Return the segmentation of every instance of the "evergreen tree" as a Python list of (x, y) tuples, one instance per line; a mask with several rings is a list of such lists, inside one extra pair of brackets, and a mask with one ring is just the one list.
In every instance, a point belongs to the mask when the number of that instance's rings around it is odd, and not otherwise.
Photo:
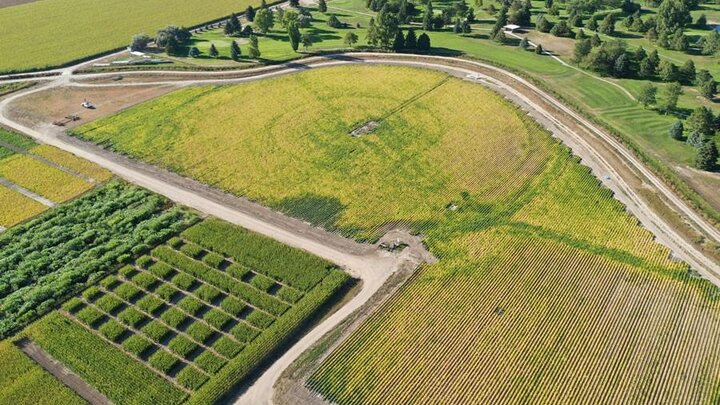
[(432, 1), (428, 1), (425, 8), (425, 13), (423, 18), (422, 25), (423, 30), (428, 31), (429, 31), (433, 29), (433, 17), (434, 13), (433, 10)]
[(573, 62), (578, 63), (582, 61), (584, 57), (591, 53), (592, 47), (591, 41), (588, 39), (585, 39), (575, 42), (575, 45), (573, 55)]
[(504, 44), (507, 40), (506, 36), (504, 32), (505, 31), (499, 30), (493, 38), (493, 40), (501, 44)]
[(431, 44), (430, 37), (426, 34), (428, 33), (423, 33), (418, 37), (417, 44), (417, 48), (419, 51), (426, 52), (430, 50), (431, 48)]
[(248, 51), (250, 59), (256, 59), (260, 58), (261, 54), (259, 47), (258, 40), (257, 36), (254, 35), (250, 35), (249, 40), (249, 47)]
[(326, 0), (319, 0), (318, 3), (318, 11), (320, 11), (322, 13), (326, 13), (328, 8), (327, 9), (327, 5)]
[(630, 70), (630, 63), (626, 53), (622, 53), (615, 61), (614, 68), (614, 77), (628, 77)]
[(253, 22), (255, 17), (256, 13), (255, 9), (252, 6), (248, 6), (245, 12), (245, 16), (246, 18), (249, 22)]
[(599, 32), (608, 35), (612, 36), (615, 32), (615, 19), (613, 14), (609, 13), (603, 20), (598, 28)]
[(697, 131), (691, 131), (690, 134), (685, 142), (696, 149), (698, 149), (704, 144), (706, 140), (704, 136), (700, 133)]
[(602, 43), (602, 41), (597, 33), (593, 35), (593, 36), (591, 39), (591, 44), (593, 48), (595, 47), (599, 47)]
[(417, 41), (417, 37), (414, 29), (410, 28), (412, 29), (409, 29), (407, 34), (405, 38), (405, 41), (404, 48), (410, 50), (416, 50), (418, 47)]
[(242, 29), (242, 26), (236, 14), (232, 13), (229, 17), (225, 24), (224, 29), (224, 35), (236, 35), (240, 33)]
[(684, 128), (682, 120), (677, 120), (670, 129), (669, 133), (671, 137), (672, 138), (676, 140), (681, 140), (683, 137)]
[(519, 43), (518, 47), (524, 50), (526, 50), (529, 46), (529, 42), (526, 37), (523, 37)]
[(358, 41), (358, 35), (353, 32), (349, 32), (345, 35), (344, 40), (344, 44), (348, 46), (354, 46)]
[(209, 55), (214, 58), (217, 58), (219, 55), (219, 53), (217, 49), (214, 44), (215, 43), (211, 43), (211, 45), (209, 49)]
[(536, 21), (536, 29), (541, 32), (547, 33), (548, 31), (549, 33), (552, 28), (552, 24), (546, 19), (544, 15), (539, 15)]
[(493, 39), (500, 32), (507, 23), (507, 7), (503, 7), (503, 8), (500, 12), (492, 29), (490, 33), (490, 35)]
[(545, 0), (545, 8), (548, 10), (553, 7), (554, 1), (552, 0)]
[(597, 21), (592, 17), (591, 16), (588, 22), (587, 27), (587, 28), (592, 31), (596, 31), (598, 30)]
[(649, 58), (647, 57), (643, 59), (642, 59), (639, 64), (639, 69), (638, 73), (641, 78), (652, 78), (655, 74), (655, 69), (652, 65)]
[(402, 32), (402, 30), (398, 29), (398, 30), (395, 37), (393, 41), (392, 47), (395, 52), (399, 52), (403, 50), (405, 45), (405, 38)]
[(385, 49), (390, 49), (399, 29), (399, 22), (396, 15), (392, 12), (391, 12), (386, 5), (377, 15), (377, 26), (376, 26), (379, 43), (380, 46)]
[(255, 17), (254, 24), (259, 31), (263, 33), (267, 33), (274, 25), (274, 14), (272, 10), (265, 8), (263, 8), (257, 12)]
[(634, 56), (634, 60), (638, 62), (642, 61), (642, 60), (647, 58), (647, 54), (643, 47), (641, 46), (635, 51)]
[(371, 16), (369, 23), (367, 33), (367, 37), (368, 45), (369, 45), (373, 47), (377, 47), (379, 43), (379, 39), (377, 27), (375, 23), (375, 19)]
[(267, 9), (268, 7), (267, 2), (266, 4), (266, 0), (261, 0), (261, 4), (260, 8), (263, 9)]
[(241, 56), (241, 50), (237, 42), (236, 41), (232, 41), (231, 45), (230, 50), (231, 59), (235, 61), (239, 61)]
[(668, 85), (665, 89), (664, 101), (663, 108), (666, 114), (675, 110), (677, 106), (677, 104), (679, 97), (682, 93), (682, 87), (677, 81)]
[(695, 23), (696, 27), (703, 29), (706, 28), (707, 24), (707, 18), (705, 14), (701, 14), (696, 20)]
[(170, 36), (166, 39), (165, 52), (170, 56), (176, 56), (180, 50), (180, 46), (175, 36)]
[(658, 72), (662, 80), (666, 82), (673, 82), (679, 80), (679, 71), (676, 65), (668, 60), (662, 60), (660, 63)]
[(199, 57), (201, 53), (197, 47), (191, 47), (189, 50), (188, 57), (195, 58)]
[(687, 60), (680, 69), (679, 73), (683, 82), (687, 84), (691, 84), (695, 81), (696, 75), (696, 71), (694, 63), (692, 60)]
[(306, 32), (302, 34), (302, 39), (301, 39), (303, 46), (305, 49), (306, 50), (310, 47), (311, 47), (313, 43), (312, 38), (310, 34)]
[(299, 0), (289, 0), (289, 6), (293, 8), (298, 8), (299, 6)]
[(583, 29), (579, 29), (576, 34), (575, 37), (576, 40), (582, 40), (587, 39), (587, 35), (585, 33)]
[(708, 71), (703, 69), (698, 73), (697, 77), (699, 89), (702, 96), (710, 100), (713, 100), (717, 91), (717, 85), (712, 75)]
[(706, 107), (699, 107), (693, 110), (686, 123), (689, 130), (699, 133), (705, 137), (711, 137), (715, 133), (714, 122), (714, 117), (712, 111)]
[(713, 171), (717, 170), (718, 153), (718, 149), (716, 143), (712, 140), (706, 140), (701, 146), (698, 150), (695, 160), (695, 167), (701, 170), (709, 171)]
[(301, 39), (301, 34), (297, 23), (291, 23), (288, 28), (288, 36), (290, 41), (291, 47), (293, 51), (297, 52)]
[(535, 48), (535, 53), (539, 55), (541, 55), (545, 52), (544, 51), (541, 44), (537, 44)]
[(707, 55), (714, 55), (720, 48), (720, 34), (716, 30), (712, 30), (708, 35), (704, 37), (702, 49), (702, 54)]

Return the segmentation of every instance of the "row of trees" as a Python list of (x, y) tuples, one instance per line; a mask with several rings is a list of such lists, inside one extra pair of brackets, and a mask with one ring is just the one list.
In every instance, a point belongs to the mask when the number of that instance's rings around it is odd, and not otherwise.
[[(719, 170), (717, 162), (719, 157), (717, 145), (714, 137), (720, 126), (720, 116), (714, 116), (711, 110), (705, 107), (700, 107), (695, 109), (684, 124), (682, 120), (679, 120), (670, 128), (669, 133), (674, 140), (685, 141), (696, 149), (696, 155), (694, 161), (695, 167), (702, 170), (711, 171)], [(689, 135), (685, 137), (686, 125)]]

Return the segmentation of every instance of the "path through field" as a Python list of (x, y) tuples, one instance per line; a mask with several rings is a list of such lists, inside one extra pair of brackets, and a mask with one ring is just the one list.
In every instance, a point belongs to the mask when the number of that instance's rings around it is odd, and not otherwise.
[[(417, 263), (422, 253), (407, 250), (401, 255), (394, 255), (328, 233), (239, 198), (230, 196), (194, 181), (148, 165), (128, 159), (89, 143), (68, 136), (49, 124), (32, 128), (17, 122), (9, 117), (10, 105), (24, 96), (59, 86), (103, 87), (160, 84), (180, 87), (216, 83), (239, 83), (264, 79), (311, 69), (350, 64), (390, 64), (438, 70), (491, 88), (518, 104), (572, 149), (604, 184), (615, 192), (615, 196), (664, 244), (715, 284), (720, 286), (720, 267), (678, 234), (671, 224), (646, 203), (640, 193), (640, 187), (649, 187), (668, 201), (695, 226), (716, 242), (720, 242), (720, 232), (677, 196), (633, 154), (611, 136), (540, 89), (518, 76), (490, 65), (456, 58), (365, 53), (309, 58), (301, 62), (234, 72), (156, 72), (151, 80), (132, 83), (133, 73), (124, 73), (126, 83), (90, 83), (82, 79), (100, 78), (104, 75), (71, 75), (67, 73), (50, 80), (48, 84), (14, 94), (0, 102), (0, 123), (31, 136), (37, 140), (58, 147), (105, 167), (124, 179), (163, 195), (179, 203), (271, 237), (289, 245), (303, 249), (341, 265), (349, 272), (363, 281), (362, 291), (336, 313), (326, 319), (295, 344), (251, 385), (238, 402), (245, 404), (271, 403), (274, 385), (281, 372), (310, 346), (372, 296), (395, 270), (408, 260)], [(645, 185), (638, 186), (631, 176), (639, 177)]]

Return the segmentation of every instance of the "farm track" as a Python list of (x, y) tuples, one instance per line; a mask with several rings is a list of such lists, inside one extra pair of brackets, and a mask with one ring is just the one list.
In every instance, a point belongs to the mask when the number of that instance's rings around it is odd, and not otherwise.
[(657, 239), (716, 285), (720, 286), (720, 266), (686, 240), (641, 197), (641, 191), (649, 188), (664, 200), (688, 222), (716, 243), (720, 243), (720, 231), (698, 214), (623, 145), (610, 135), (522, 77), (490, 65), (458, 58), (393, 54), (353, 53), (308, 58), (301, 61), (238, 71), (204, 72), (122, 72), (123, 82), (110, 82), (113, 73), (71, 75), (72, 69), (63, 70), (60, 76), (49, 78), (46, 83), (14, 94), (0, 101), (0, 123), (31, 136), (41, 142), (55, 146), (105, 167), (124, 179), (163, 195), (179, 203), (271, 237), (289, 245), (303, 249), (341, 265), (351, 274), (363, 281), (361, 291), (335, 313), (323, 321), (298, 341), (263, 373), (239, 398), (238, 403), (271, 403), (274, 385), (283, 370), (308, 348), (373, 296), (396, 269), (408, 262), (417, 264), (428, 258), (421, 248), (406, 249), (401, 255), (391, 255), (366, 244), (360, 244), (277, 213), (241, 198), (234, 197), (190, 179), (119, 155), (78, 139), (70, 137), (48, 123), (32, 129), (7, 117), (13, 101), (28, 95), (55, 87), (70, 86), (93, 87), (163, 85), (182, 87), (209, 84), (230, 84), (261, 80), (317, 68), (355, 64), (381, 64), (406, 66), (438, 70), (466, 80), (470, 74), (474, 81), (493, 89), (523, 108), (569, 147), (640, 221)]

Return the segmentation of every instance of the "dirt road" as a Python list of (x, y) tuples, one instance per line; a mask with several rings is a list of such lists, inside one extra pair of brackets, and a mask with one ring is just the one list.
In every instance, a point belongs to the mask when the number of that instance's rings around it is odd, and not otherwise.
[[(338, 311), (326, 319), (293, 346), (264, 373), (237, 401), (243, 404), (272, 403), (272, 388), (281, 372), (313, 343), (366, 301), (404, 261), (411, 258), (381, 252), (371, 246), (359, 244), (322, 231), (232, 196), (225, 195), (191, 180), (122, 157), (66, 135), (49, 125), (31, 128), (14, 121), (8, 117), (9, 106), (19, 98), (55, 86), (126, 86), (155, 84), (172, 85), (179, 87), (213, 83), (238, 83), (264, 79), (311, 69), (350, 64), (386, 64), (408, 66), (438, 70), (494, 89), (521, 106), (573, 150), (593, 172), (637, 218), (680, 258), (686, 261), (711, 281), (720, 286), (720, 269), (717, 264), (682, 238), (669, 222), (651, 208), (641, 196), (637, 185), (624, 177), (628, 171), (615, 167), (618, 160), (607, 155), (607, 149), (620, 156), (631, 172), (638, 173), (646, 185), (665, 198), (692, 223), (720, 244), (720, 232), (677, 196), (634, 155), (610, 135), (521, 77), (487, 64), (456, 58), (366, 53), (311, 58), (289, 64), (232, 72), (198, 72), (152, 73), (158, 77), (141, 83), (94, 83), (86, 81), (102, 75), (63, 75), (44, 85), (11, 96), (0, 102), (0, 123), (25, 133), (42, 142), (53, 145), (101, 165), (125, 179), (163, 195), (175, 201), (274, 238), (284, 243), (301, 248), (339, 264), (364, 282), (361, 292)], [(589, 140), (589, 136), (603, 142), (603, 150)], [(142, 76), (147, 74), (124, 72), (125, 77)]]

